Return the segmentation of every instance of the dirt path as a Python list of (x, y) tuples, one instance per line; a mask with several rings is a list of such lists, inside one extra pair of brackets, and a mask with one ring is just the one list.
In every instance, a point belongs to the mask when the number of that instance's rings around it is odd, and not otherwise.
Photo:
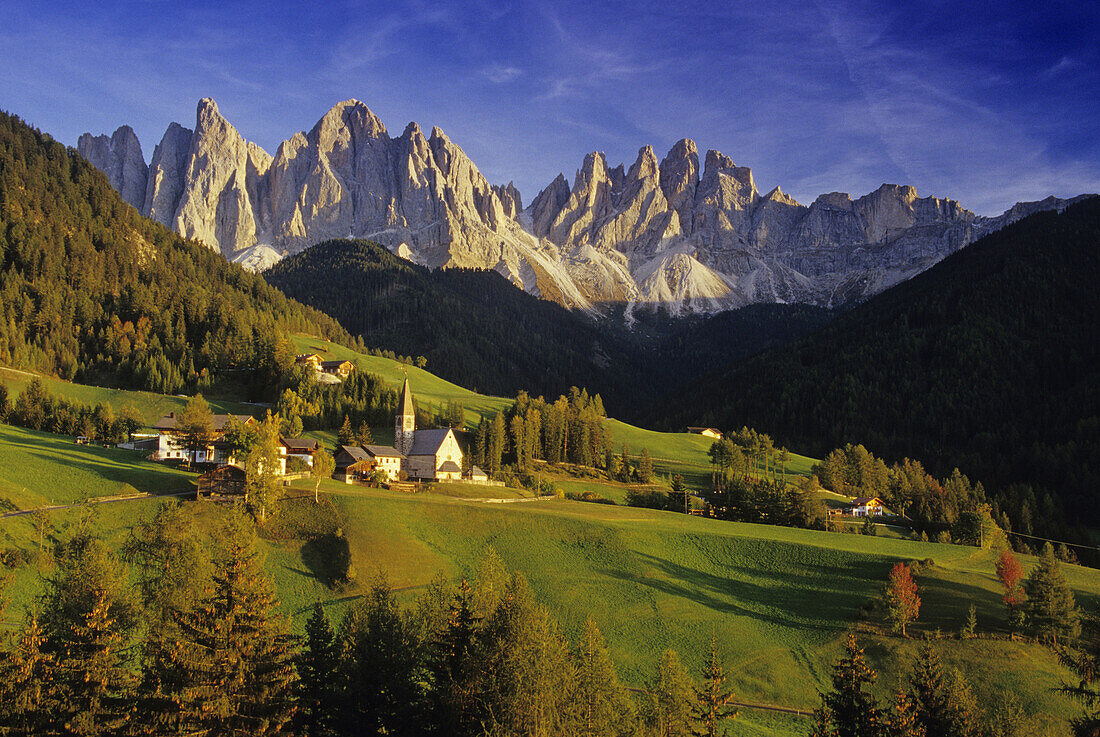
[(92, 504), (103, 504), (128, 501), (145, 500), (167, 497), (195, 494), (195, 488), (189, 489), (175, 489), (157, 493), (142, 493), (127, 495), (100, 497), (88, 499), (87, 502), (82, 502), (64, 505), (55, 505), (23, 510), (12, 511), (0, 515), (0, 519), (34, 514), (40, 512), (52, 512), (82, 507), (85, 503)]

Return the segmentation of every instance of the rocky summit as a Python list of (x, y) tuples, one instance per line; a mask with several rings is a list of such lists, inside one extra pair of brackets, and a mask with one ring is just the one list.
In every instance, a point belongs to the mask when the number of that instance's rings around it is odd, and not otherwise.
[(887, 184), (855, 200), (843, 193), (823, 194), (806, 207), (777, 189), (758, 193), (751, 170), (713, 149), (707, 152), (700, 172), (698, 148), (690, 139), (679, 140), (659, 162), (651, 146), (644, 146), (631, 166), (610, 167), (603, 153), (588, 153), (571, 184), (560, 174), (525, 207), (514, 185), (491, 185), (464, 152), (437, 127), (426, 137), (415, 122), (394, 138), (365, 104), (352, 99), (335, 105), (310, 131), (294, 134), (271, 155), (239, 134), (209, 97), (199, 102), (193, 131), (172, 122), (146, 166), (135, 132), (123, 125), (112, 136), (83, 134), (77, 151), (101, 170), (127, 201), (153, 219), (257, 271), (325, 239), (353, 237), (374, 239), (404, 258), (434, 268), (455, 266), (496, 270), (527, 291), (572, 307), (595, 311), (607, 305), (625, 305), (628, 320), (635, 309), (662, 306), (674, 314), (717, 311), (765, 301), (833, 306), (860, 300), (919, 273), (979, 237), (1042, 209), (1062, 210), (1071, 200), (1052, 199), (1016, 205), (998, 217), (979, 217), (950, 199), (920, 198), (912, 187)]

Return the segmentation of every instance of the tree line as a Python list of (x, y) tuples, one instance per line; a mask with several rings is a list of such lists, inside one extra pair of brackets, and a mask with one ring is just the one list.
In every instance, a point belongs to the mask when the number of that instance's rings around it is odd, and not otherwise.
[(472, 456), (474, 462), (495, 478), (499, 475), (506, 464), (521, 472), (529, 471), (534, 460), (544, 460), (550, 463), (572, 463), (593, 467), (604, 462), (609, 443), (604, 423), (606, 415), (600, 395), (590, 396), (586, 389), (572, 387), (569, 392), (551, 403), (540, 397), (532, 399), (526, 392), (520, 392), (509, 409), (496, 414), (491, 420), (483, 417), (476, 430)]
[(202, 391), (223, 380), (243, 385), (257, 398), (269, 398), (278, 376), (272, 358), (289, 332), (306, 332), (348, 344), (354, 342), (333, 318), (289, 299), (258, 276), (229, 263), (216, 251), (184, 239), (139, 214), (112, 189), (105, 176), (75, 153), (9, 114), (0, 112), (0, 363), (79, 381), (171, 393)]
[(335, 628), (320, 605), (315, 606), (303, 637), (294, 637), (278, 607), (249, 516), (235, 509), (219, 515), (212, 539), (200, 534), (198, 505), (169, 502), (134, 529), (118, 557), (82, 525), (56, 546), (56, 567), (19, 630), (6, 638), (0, 663), (0, 731), (15, 735), (245, 734), (352, 735), (650, 735), (665, 737), (720, 734), (723, 723), (737, 716), (733, 695), (714, 640), (697, 678), (688, 672), (674, 651), (665, 651), (645, 687), (631, 692), (620, 681), (605, 640), (591, 619), (571, 643), (546, 608), (536, 601), (523, 575), (508, 572), (492, 552), (457, 584), (437, 576), (414, 602), (402, 606), (383, 579), (351, 606)]
[(1100, 513), (1094, 489), (1100, 484), (1096, 451), (1100, 446), (1100, 380), (1100, 299), (1091, 285), (1100, 275), (1100, 254), (1094, 246), (1100, 229), (1100, 199), (1090, 199), (1058, 213), (1038, 213), (962, 249), (928, 271), (842, 314), (819, 332), (729, 367), (670, 397), (647, 416), (669, 429), (688, 424), (767, 426), (781, 440), (817, 456), (858, 441), (887, 459), (920, 458), (933, 476), (943, 479), (956, 467), (982, 482), (999, 524), (1002, 511), (1017, 532), (1090, 544), (1088, 530)]

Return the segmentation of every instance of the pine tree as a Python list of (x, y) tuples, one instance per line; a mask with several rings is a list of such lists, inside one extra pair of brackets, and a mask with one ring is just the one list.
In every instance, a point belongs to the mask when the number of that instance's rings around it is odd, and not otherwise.
[(899, 690), (895, 695), (893, 707), (887, 719), (887, 727), (885, 731), (885, 737), (927, 737), (923, 727), (919, 724), (916, 706), (910, 696), (905, 691)]
[(573, 679), (569, 661), (568, 647), (557, 626), (544, 607), (537, 605), (526, 579), (520, 573), (512, 573), (493, 611), (485, 622), (480, 634), (485, 687), (482, 698), (488, 718), (487, 732), (530, 736), (568, 734), (566, 719), (569, 711), (569, 687)]
[(883, 737), (886, 718), (870, 690), (878, 676), (867, 663), (862, 648), (858, 647), (854, 634), (850, 633), (845, 644), (845, 654), (834, 667), (832, 677), (833, 691), (822, 695), (822, 706), (815, 711), (815, 728), (812, 732), (813, 737)]
[(654, 475), (652, 459), (648, 448), (642, 448), (639, 467), (639, 481), (644, 484), (653, 483)]
[(359, 444), (365, 445), (369, 445), (373, 443), (373, 437), (371, 429), (364, 418), (355, 434), (354, 441)]
[(338, 716), (338, 730), (344, 734), (369, 734), (414, 735), (420, 733), (420, 715), (424, 712), (423, 697), (419, 683), (418, 643), (407, 620), (403, 616), (390, 588), (384, 579), (380, 579), (360, 601), (346, 613), (340, 629)]
[(1052, 640), (1056, 644), (1059, 636), (1073, 640), (1080, 634), (1080, 620), (1073, 595), (1062, 573), (1061, 568), (1050, 544), (1046, 542), (1037, 565), (1024, 582), (1024, 589), (1027, 595), (1026, 609), (1028, 625), (1040, 638)]
[(945, 673), (938, 656), (930, 644), (924, 644), (920, 649), (910, 678), (911, 698), (916, 710), (917, 722), (929, 737), (968, 737), (978, 734), (976, 725), (980, 722), (972, 693), (960, 673), (954, 671), (950, 674)]
[(48, 580), (46, 591), (40, 601), (44, 639), (43, 650), (53, 657), (50, 679), (56, 692), (56, 707), (51, 716), (56, 727), (75, 735), (92, 735), (119, 730), (125, 722), (133, 683), (125, 663), (125, 647), (135, 624), (134, 608), (126, 595), (122, 568), (100, 541), (86, 536), (77, 536), (61, 547), (58, 572)]
[(971, 604), (969, 607), (967, 619), (960, 630), (960, 638), (967, 639), (974, 637), (977, 626), (977, 616), (975, 604)]
[(355, 443), (355, 435), (348, 415), (345, 415), (343, 423), (338, 431), (338, 445), (351, 445)]
[(738, 710), (732, 706), (733, 692), (725, 689), (726, 675), (718, 656), (716, 638), (712, 636), (706, 661), (703, 666), (701, 687), (694, 689), (696, 701), (692, 714), (699, 726), (691, 732), (699, 737), (715, 737), (726, 732), (720, 729), (722, 722), (737, 718)]
[(431, 666), (433, 686), (433, 716), (436, 727), (444, 733), (458, 737), (468, 737), (479, 733), (482, 715), (478, 709), (482, 675), (477, 636), (481, 620), (474, 614), (472, 593), (466, 579), (462, 579), (450, 605), (447, 624), (434, 648), (434, 656)]
[(885, 595), (889, 616), (896, 632), (900, 632), (902, 637), (906, 637), (906, 628), (908, 623), (916, 619), (919, 614), (921, 601), (916, 584), (912, 577), (909, 566), (899, 562), (890, 571), (886, 588)]
[(23, 629), (7, 651), (0, 658), (0, 734), (25, 735), (46, 734), (51, 727), (50, 723), (52, 716), (59, 708), (55, 686), (52, 679), (55, 672), (55, 665), (52, 656), (42, 650), (45, 642), (45, 636), (37, 618), (31, 615)]
[(657, 737), (687, 737), (692, 734), (693, 712), (695, 697), (693, 680), (681, 663), (675, 651), (666, 649), (661, 655), (655, 676), (647, 685), (643, 719), (651, 734)]
[(317, 603), (306, 625), (305, 647), (295, 660), (299, 682), (298, 693), (298, 717), (301, 733), (307, 737), (326, 737), (335, 734), (332, 728), (336, 703), (337, 682), (336, 684), (338, 647), (332, 628), (321, 604)]
[(589, 618), (586, 622), (580, 643), (573, 649), (572, 658), (576, 675), (572, 700), (575, 716), (573, 733), (585, 737), (602, 737), (631, 734), (633, 725), (633, 708), (620, 682), (603, 637), (593, 620)]
[(248, 519), (234, 511), (223, 525), (216, 552), (215, 574), (206, 597), (191, 611), (175, 614), (180, 639), (165, 656), (166, 665), (180, 677), (172, 698), (179, 706), (180, 731), (185, 733), (271, 735), (280, 733), (292, 717), (296, 676), (293, 661), (293, 641), (282, 618), (276, 612), (277, 604), (256, 547), (254, 528)]

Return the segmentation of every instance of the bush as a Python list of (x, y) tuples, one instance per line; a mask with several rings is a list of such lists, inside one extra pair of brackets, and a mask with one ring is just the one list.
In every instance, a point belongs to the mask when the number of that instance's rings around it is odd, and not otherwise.
[(565, 494), (565, 498), (576, 501), (589, 502), (593, 503), (615, 505), (616, 501), (605, 498), (596, 492), (590, 491), (584, 491), (582, 492), (570, 492)]
[(634, 507), (665, 510), (669, 508), (669, 495), (665, 492), (656, 490), (642, 489), (631, 489), (627, 491), (626, 500), (628, 506)]

